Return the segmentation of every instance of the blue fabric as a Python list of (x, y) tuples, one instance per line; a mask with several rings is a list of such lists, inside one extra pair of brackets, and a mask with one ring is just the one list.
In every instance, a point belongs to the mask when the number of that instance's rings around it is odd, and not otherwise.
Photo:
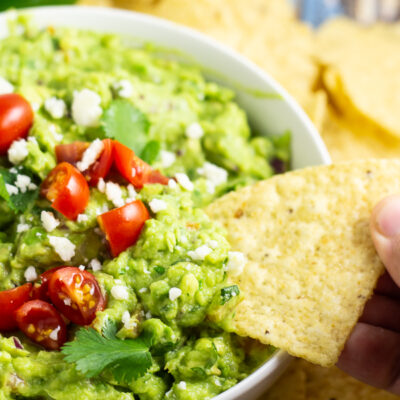
[(303, 20), (307, 22), (315, 27), (317, 27), (326, 20), (330, 18), (334, 17), (343, 13), (343, 8), (340, 0), (295, 0), (295, 2), (299, 8), (299, 17)]

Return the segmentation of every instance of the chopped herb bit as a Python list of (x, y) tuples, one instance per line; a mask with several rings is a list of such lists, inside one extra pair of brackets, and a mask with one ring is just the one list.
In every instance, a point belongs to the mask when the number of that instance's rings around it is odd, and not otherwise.
[(233, 285), (233, 286), (226, 287), (221, 289), (221, 305), (224, 305), (234, 297), (239, 295), (240, 293), (239, 287), (237, 285)]

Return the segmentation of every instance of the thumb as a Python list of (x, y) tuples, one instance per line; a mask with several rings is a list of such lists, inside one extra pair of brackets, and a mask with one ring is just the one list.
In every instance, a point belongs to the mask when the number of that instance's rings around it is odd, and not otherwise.
[(370, 225), (371, 235), (377, 251), (382, 261), (395, 283), (400, 287), (400, 194), (396, 194), (388, 197), (379, 202), (375, 207), (371, 216)]

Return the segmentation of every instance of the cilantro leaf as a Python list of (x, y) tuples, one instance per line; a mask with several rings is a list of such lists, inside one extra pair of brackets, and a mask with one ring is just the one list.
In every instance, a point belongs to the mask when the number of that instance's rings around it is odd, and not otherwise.
[(144, 160), (146, 162), (150, 164), (152, 164), (156, 159), (160, 151), (161, 146), (159, 141), (154, 140), (150, 140), (146, 145), (140, 155), (140, 158)]
[(103, 336), (92, 328), (81, 328), (76, 334), (76, 340), (66, 343), (62, 348), (62, 352), (65, 356), (65, 360), (69, 362), (75, 362), (77, 369), (89, 378), (99, 375), (106, 368), (111, 371), (115, 379), (119, 382), (126, 382), (139, 377), (145, 374), (152, 364), (152, 358), (149, 349), (150, 346), (147, 338), (142, 338), (122, 340), (115, 337), (116, 327), (108, 321), (103, 330)]
[[(4, 199), (12, 210), (16, 212), (22, 212), (28, 209), (35, 201), (38, 196), (39, 190), (37, 183), (31, 172), (25, 168), (21, 167), (14, 167), (13, 172), (6, 168), (0, 167), (0, 197)], [(29, 177), (33, 186), (31, 188), (27, 187), (25, 192), (23, 192), (15, 186), (16, 181), (18, 175), (23, 175)], [(12, 185), (14, 189), (19, 191), (15, 194), (10, 194), (7, 189), (7, 185)]]
[(227, 303), (232, 298), (239, 295), (240, 293), (239, 287), (237, 285), (233, 285), (233, 286), (226, 287), (221, 289), (221, 305), (223, 305)]
[(148, 141), (148, 136), (149, 122), (146, 115), (132, 105), (129, 101), (119, 99), (111, 102), (109, 106), (105, 111), (102, 118), (102, 125), (107, 137), (115, 139), (133, 150), (136, 154), (140, 156)]

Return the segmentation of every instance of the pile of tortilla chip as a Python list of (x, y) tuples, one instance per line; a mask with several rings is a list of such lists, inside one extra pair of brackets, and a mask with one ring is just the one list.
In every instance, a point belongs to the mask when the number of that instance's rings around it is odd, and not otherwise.
[[(252, 60), (278, 80), (297, 100), (307, 112), (321, 133), (334, 161), (338, 161), (373, 157), (377, 158), (400, 157), (400, 25), (385, 25), (381, 24), (365, 27), (345, 19), (332, 20), (316, 31), (298, 21), (293, 9), (287, 0), (80, 0), (81, 4), (122, 7), (163, 17), (199, 30), (234, 48)], [(390, 400), (398, 397), (363, 384), (346, 375), (336, 368), (322, 368), (303, 361), (296, 361), (275, 386), (259, 400)]]

